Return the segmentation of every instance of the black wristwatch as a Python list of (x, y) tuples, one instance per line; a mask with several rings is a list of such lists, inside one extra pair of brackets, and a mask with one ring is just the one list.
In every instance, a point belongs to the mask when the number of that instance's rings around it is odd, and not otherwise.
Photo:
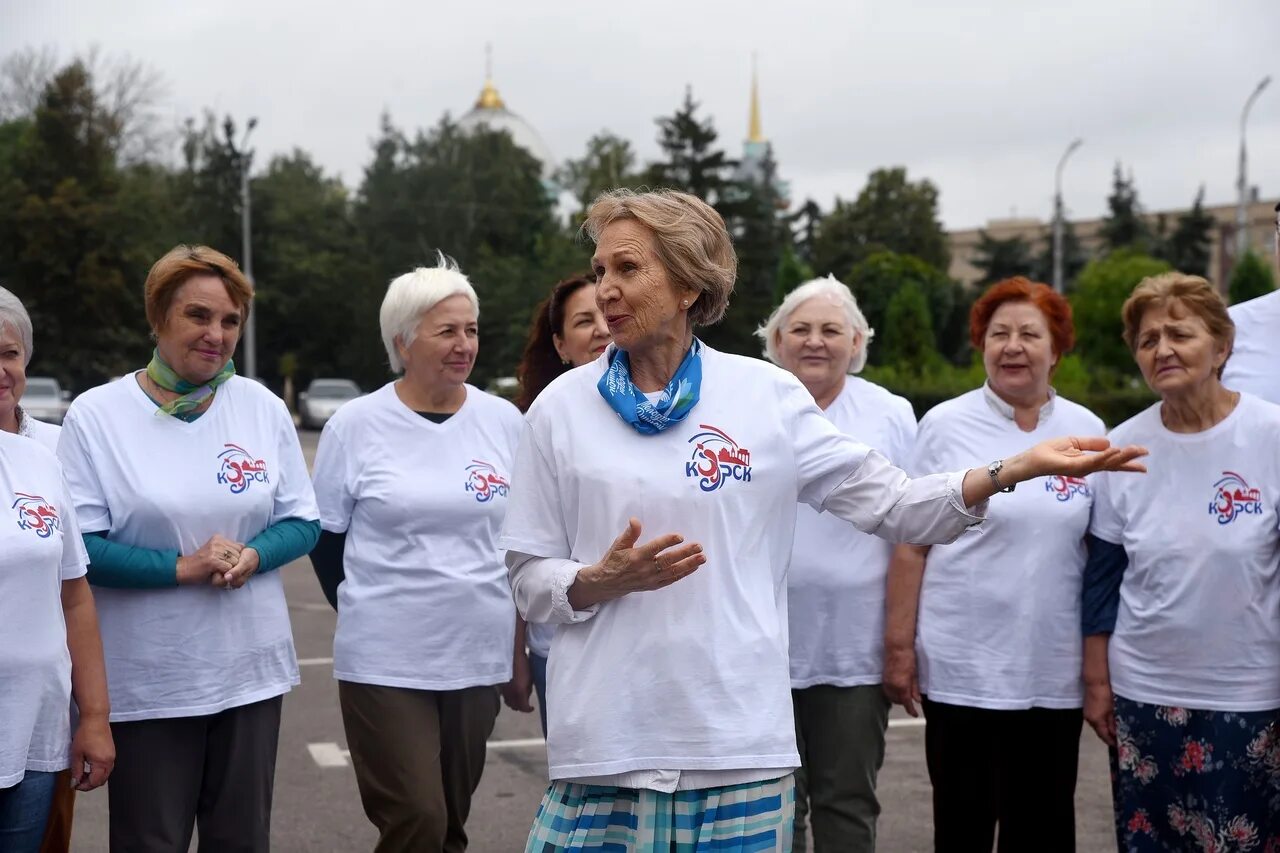
[(1016, 483), (1010, 485), (1006, 487), (1002, 485), (999, 479), (999, 475), (1003, 468), (1003, 460), (997, 460), (990, 463), (987, 467), (987, 472), (993, 485), (998, 492), (1007, 493), (1012, 493), (1016, 487)]

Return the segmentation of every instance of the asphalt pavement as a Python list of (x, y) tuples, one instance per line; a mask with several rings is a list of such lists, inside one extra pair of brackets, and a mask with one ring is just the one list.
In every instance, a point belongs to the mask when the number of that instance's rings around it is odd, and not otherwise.
[[(372, 850), (376, 834), (363, 813), (346, 749), (331, 661), (335, 615), (323, 598), (306, 558), (282, 568), (303, 683), (285, 697), (277, 766), (272, 834), (273, 849), (285, 853), (354, 853)], [(467, 827), (473, 852), (490, 853), (520, 852), (546, 783), (546, 759), (536, 714), (518, 714), (503, 708), (491, 740), (488, 761)], [(930, 790), (924, 762), (924, 727), (895, 709), (889, 728), (886, 760), (878, 783), (882, 807), (878, 849), (884, 853), (909, 853), (932, 849)], [(1077, 790), (1077, 850), (1110, 852), (1115, 849), (1106, 750), (1087, 727), (1082, 734), (1080, 772)], [(107, 853), (107, 799), (105, 789), (78, 796), (72, 850)], [(1026, 744), (1027, 785), (1036, 784), (1036, 744)], [(308, 462), (313, 458), (317, 433), (300, 433)]]

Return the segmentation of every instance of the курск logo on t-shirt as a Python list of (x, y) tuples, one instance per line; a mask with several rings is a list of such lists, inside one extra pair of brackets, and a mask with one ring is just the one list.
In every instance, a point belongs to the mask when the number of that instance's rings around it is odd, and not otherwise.
[(751, 477), (750, 450), (741, 447), (726, 433), (711, 425), (699, 424), (700, 431), (687, 441), (695, 446), (690, 459), (685, 465), (686, 478), (697, 478), (700, 488), (706, 492), (716, 491), (731, 480), (750, 483)]
[(1209, 514), (1216, 516), (1219, 524), (1223, 525), (1233, 522), (1240, 514), (1259, 515), (1263, 512), (1263, 507), (1260, 490), (1249, 486), (1241, 475), (1230, 471), (1224, 471), (1221, 479), (1214, 484), (1214, 496), (1209, 505)]
[(1087, 498), (1092, 495), (1086, 480), (1080, 478), (1056, 475), (1047, 478), (1045, 485), (1046, 491), (1054, 493), (1057, 500), (1061, 502), (1070, 501), (1076, 494)]
[(41, 496), (19, 492), (15, 492), (15, 500), (10, 508), (17, 512), (17, 523), (20, 530), (32, 530), (39, 538), (48, 538), (60, 529), (60, 519), (56, 509)]
[(496, 497), (506, 497), (509, 491), (509, 482), (499, 474), (492, 464), (479, 460), (473, 460), (471, 464), (466, 467), (467, 476), (464, 487), (467, 493), (474, 493), (477, 502), (484, 503), (489, 501)]
[(240, 494), (247, 490), (252, 482), (267, 484), (269, 480), (266, 462), (261, 459), (256, 459), (243, 448), (235, 444), (227, 443), (223, 452), (218, 455), (221, 463), (216, 482), (220, 485), (228, 485), (232, 494)]

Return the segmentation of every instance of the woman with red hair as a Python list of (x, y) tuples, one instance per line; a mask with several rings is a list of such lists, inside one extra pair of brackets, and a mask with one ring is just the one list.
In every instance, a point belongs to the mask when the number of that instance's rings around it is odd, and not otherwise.
[[(1082, 576), (1093, 495), (1087, 479), (1052, 476), (1026, 482), (1006, 499), (991, 504), (985, 529), (967, 531), (948, 546), (898, 545), (890, 566), (886, 601), (885, 692), (914, 716), (919, 702), (927, 718), (926, 755), (933, 793), (936, 850), (990, 850), (999, 824), (999, 851), (1074, 851), (1074, 797), (1082, 716), (1080, 616)], [(1075, 344), (1070, 304), (1048, 286), (1017, 277), (994, 284), (975, 302), (970, 315), (971, 341), (984, 360), (986, 384), (929, 410), (920, 423), (913, 464), (914, 471), (943, 470), (971, 456), (999, 458), (1044, 436), (1066, 433), (1096, 434), (1104, 425), (1092, 412), (1055, 394), (1050, 380), (1063, 355)], [(1029, 785), (1028, 762), (1036, 764), (1035, 783)]]

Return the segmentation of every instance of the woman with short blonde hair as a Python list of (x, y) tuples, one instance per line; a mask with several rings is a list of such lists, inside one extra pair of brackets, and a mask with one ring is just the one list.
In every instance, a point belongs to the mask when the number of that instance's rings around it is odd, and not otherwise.
[(527, 621), (560, 623), (548, 675), (548, 748), (551, 780), (525, 848), (536, 853), (558, 850), (785, 849), (791, 843), (795, 769), (799, 766), (790, 691), (785, 592), (797, 501), (832, 512), (864, 531), (892, 539), (944, 542), (981, 520), (982, 503), (1000, 488), (1043, 473), (1084, 473), (1101, 466), (1135, 470), (1140, 448), (1109, 448), (1104, 441), (1081, 438), (1050, 441), (984, 468), (910, 480), (882, 455), (837, 430), (796, 377), (763, 361), (720, 353), (700, 342), (693, 330), (724, 315), (737, 263), (721, 216), (697, 197), (672, 191), (638, 194), (618, 189), (599, 198), (589, 210), (585, 229), (595, 242), (596, 300), (614, 338), (603, 358), (558, 378), (532, 403), (522, 432), (502, 538), (516, 603)]

